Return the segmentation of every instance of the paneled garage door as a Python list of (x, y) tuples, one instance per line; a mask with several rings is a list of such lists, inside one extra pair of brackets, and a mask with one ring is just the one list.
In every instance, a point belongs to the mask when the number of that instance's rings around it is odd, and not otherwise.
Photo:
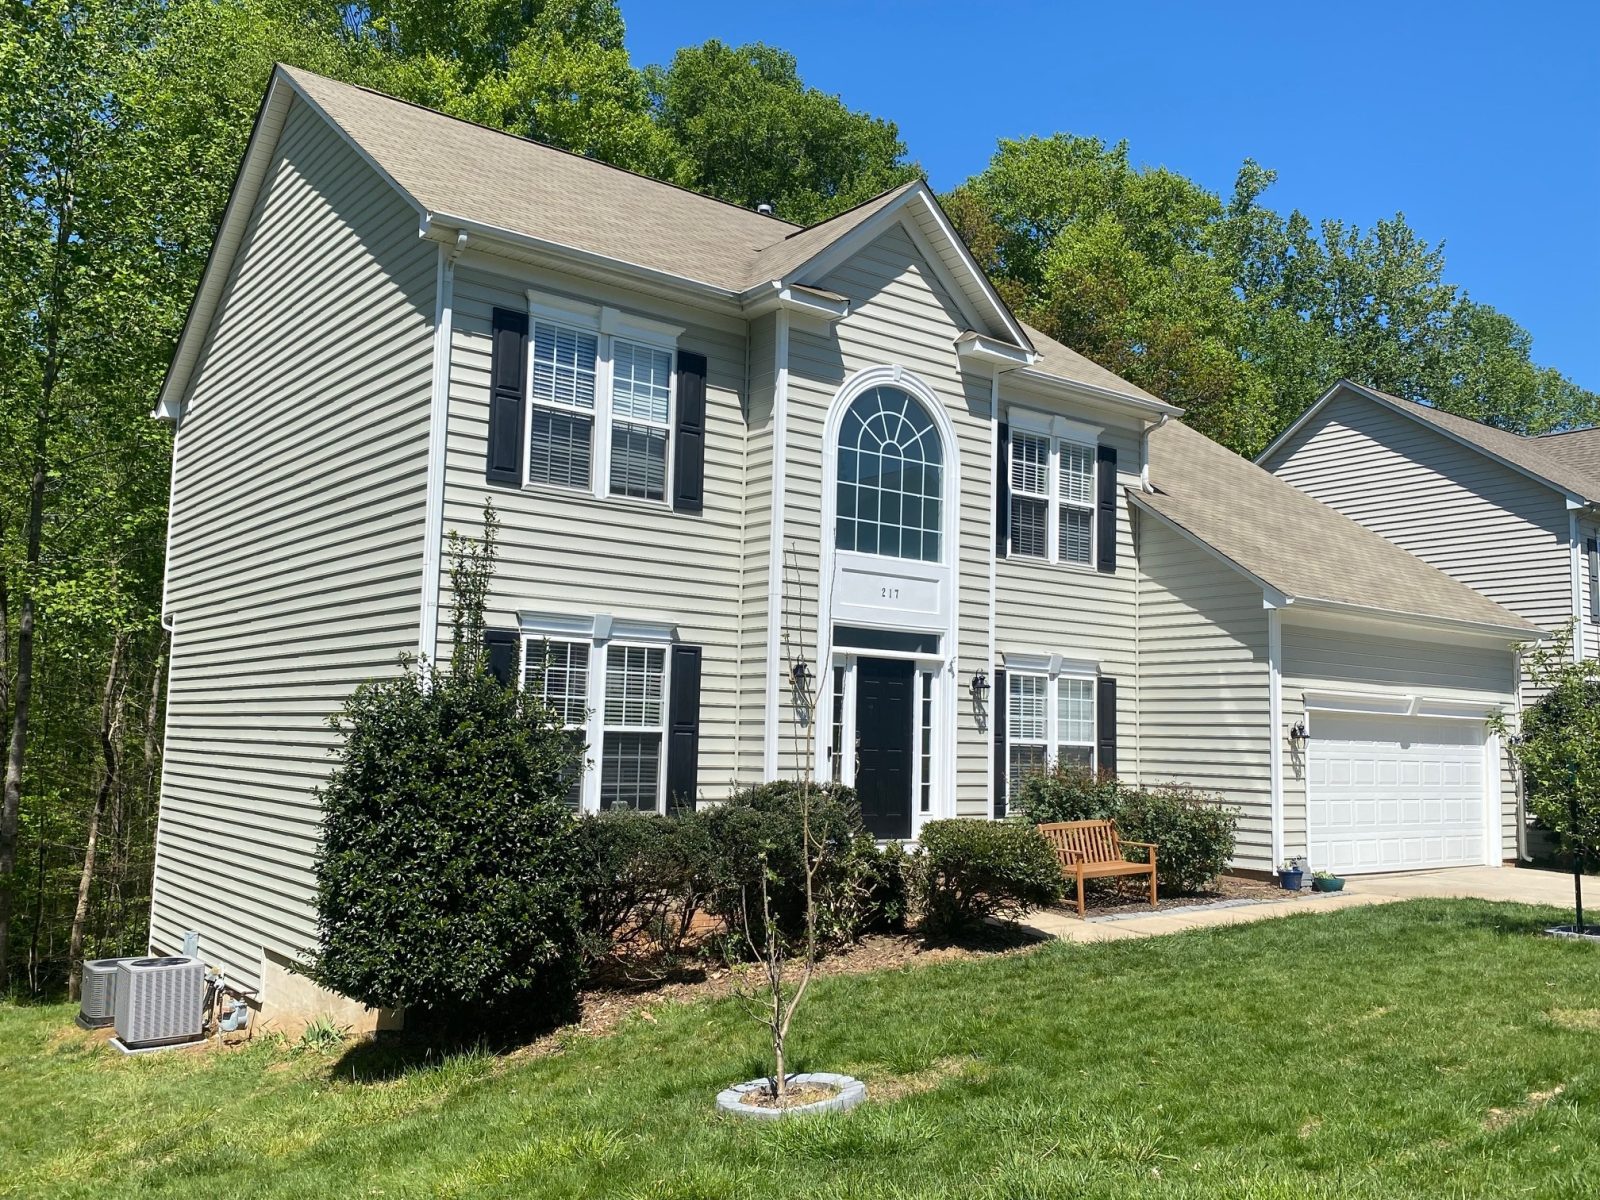
[(1483, 726), (1479, 721), (1313, 714), (1307, 758), (1307, 809), (1309, 856), (1312, 868), (1346, 872), (1369, 872), (1485, 863), (1486, 773)]

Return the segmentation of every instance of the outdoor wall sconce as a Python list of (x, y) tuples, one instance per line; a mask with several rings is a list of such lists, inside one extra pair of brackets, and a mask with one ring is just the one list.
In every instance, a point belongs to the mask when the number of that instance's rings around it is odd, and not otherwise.
[(1297, 722), (1291, 729), (1289, 734), (1291, 742), (1298, 746), (1303, 745), (1311, 739), (1307, 728), (1304, 722)]
[(981, 670), (974, 674), (970, 684), (970, 689), (973, 700), (980, 708), (984, 705), (990, 686), (986, 672)]
[(803, 694), (809, 694), (809, 682), (811, 678), (810, 668), (804, 659), (798, 659), (792, 665), (790, 675), (791, 681), (796, 690)]

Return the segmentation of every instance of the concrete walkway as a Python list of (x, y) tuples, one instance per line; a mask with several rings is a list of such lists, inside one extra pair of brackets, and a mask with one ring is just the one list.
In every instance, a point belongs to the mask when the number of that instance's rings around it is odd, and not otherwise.
[[(1298, 894), (1286, 894), (1282, 900), (1225, 902), (1215, 907), (1174, 908), (1141, 914), (1119, 914), (1079, 919), (1073, 914), (1051, 910), (1035, 911), (1021, 923), (1048, 935), (1072, 942), (1094, 942), (1157, 936), (1193, 929), (1255, 922), (1301, 912), (1320, 912), (1420, 898), (1474, 898), (1566, 907), (1572, 903), (1571, 875), (1529, 869), (1468, 867), (1402, 873), (1351, 876), (1340, 893), (1312, 893), (1309, 888)], [(1600, 880), (1594, 880), (1596, 907), (1600, 911)]]

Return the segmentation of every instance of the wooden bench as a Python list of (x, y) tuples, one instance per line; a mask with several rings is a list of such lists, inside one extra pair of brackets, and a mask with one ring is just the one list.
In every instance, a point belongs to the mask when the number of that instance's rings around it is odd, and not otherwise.
[[(1082, 820), (1040, 824), (1037, 828), (1056, 852), (1064, 877), (1076, 880), (1076, 903), (1079, 916), (1085, 916), (1084, 879), (1141, 875), (1148, 875), (1151, 907), (1157, 907), (1157, 845), (1122, 840), (1113, 820)], [(1130, 847), (1145, 850), (1146, 862), (1129, 861), (1122, 852)]]

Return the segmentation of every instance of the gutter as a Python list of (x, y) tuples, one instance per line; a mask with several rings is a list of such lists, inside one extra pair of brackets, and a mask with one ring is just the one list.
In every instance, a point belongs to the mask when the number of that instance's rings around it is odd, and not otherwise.
[(1030, 366), (1017, 368), (1012, 374), (1016, 377), (1049, 387), (1100, 400), (1106, 400), (1141, 411), (1173, 417), (1183, 415), (1184, 409), (1165, 402), (1048, 373)]
[(1147, 494), (1154, 494), (1156, 490), (1151, 480), (1149, 445), (1150, 437), (1164, 426), (1171, 418), (1171, 414), (1161, 412), (1153, 424), (1146, 426), (1141, 435), (1141, 466), (1140, 481), (1141, 491)]

